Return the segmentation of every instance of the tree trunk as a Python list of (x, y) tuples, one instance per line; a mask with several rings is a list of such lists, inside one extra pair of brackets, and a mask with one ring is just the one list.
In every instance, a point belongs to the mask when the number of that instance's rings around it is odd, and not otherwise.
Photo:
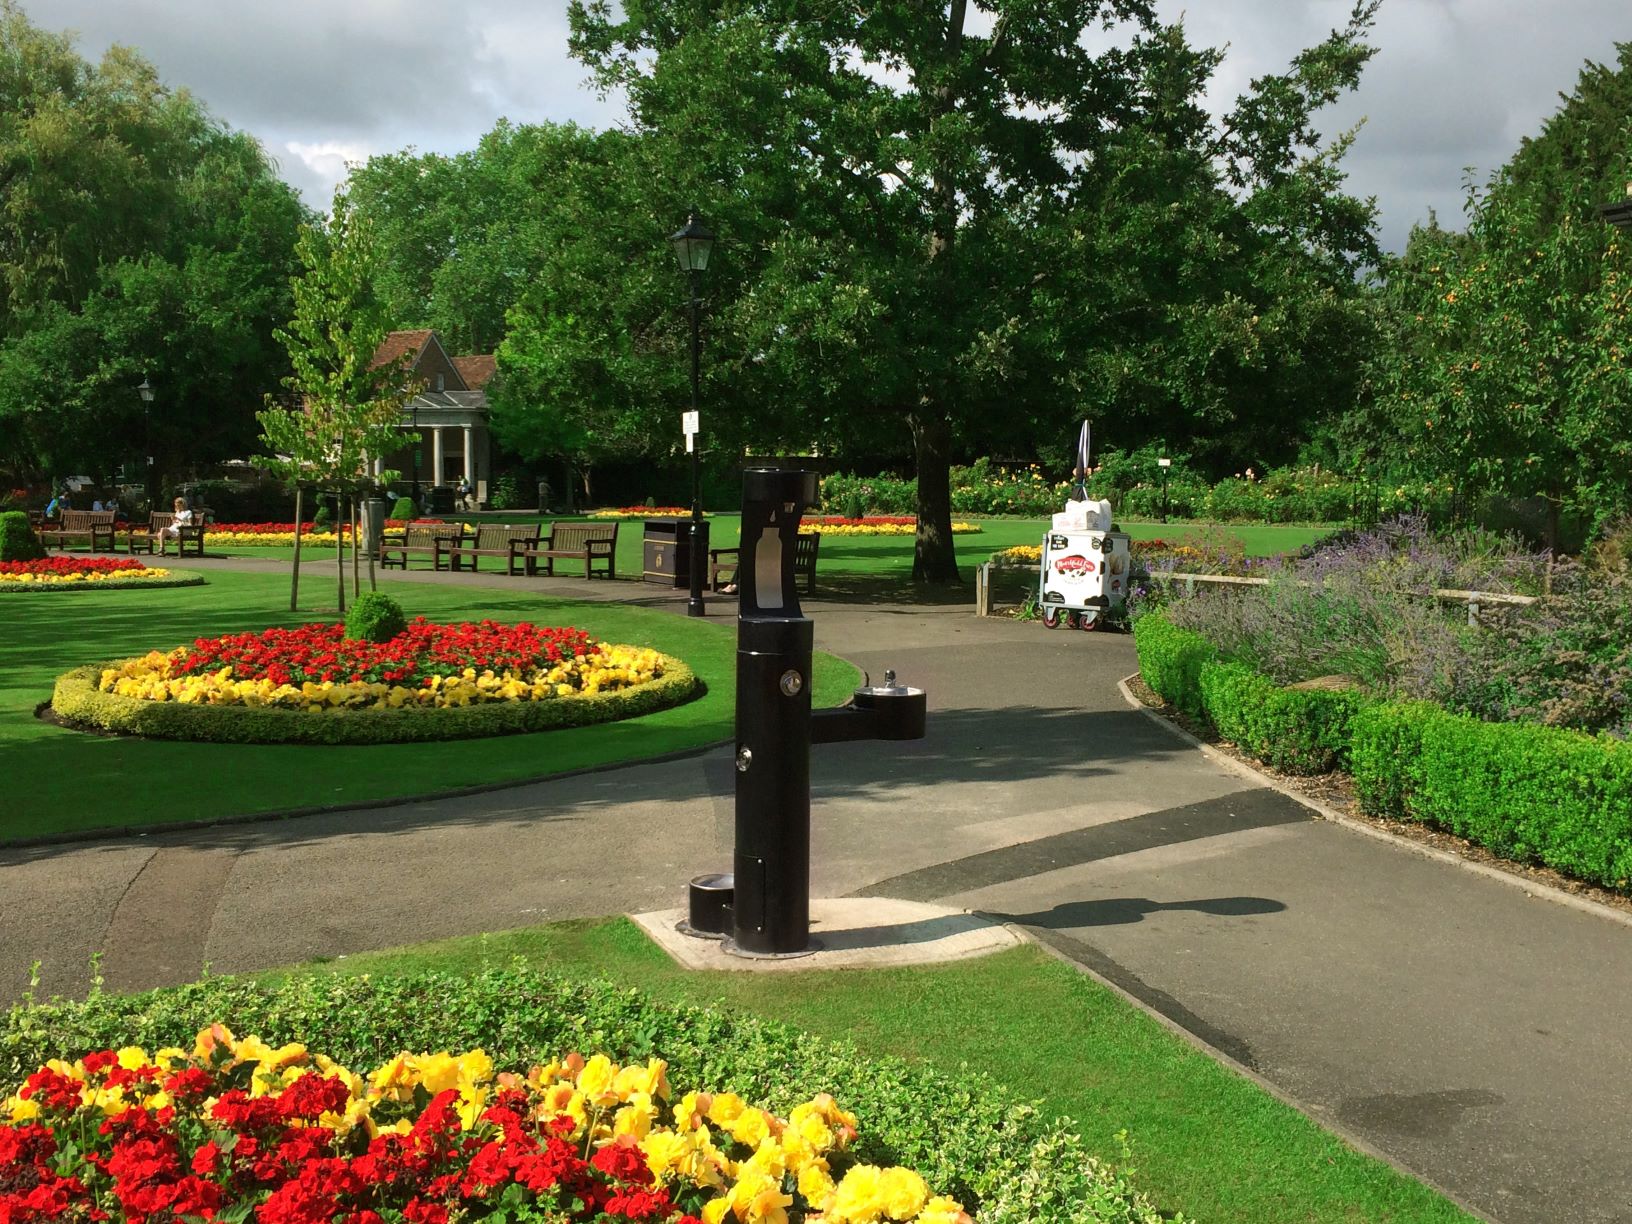
[(334, 526), (337, 537), (336, 546), (337, 576), (337, 607), (339, 613), (343, 619), (346, 609), (345, 554), (345, 535), (341, 528), (344, 521), (344, 501), (343, 494), (337, 491)]
[(352, 590), (354, 599), (360, 597), (361, 592), (360, 585), (361, 580), (359, 559), (360, 549), (360, 528), (361, 524), (359, 499), (353, 494), (350, 500), (352, 575)]
[(302, 489), (297, 485), (295, 492), (295, 528), (294, 551), (292, 569), (291, 599), (290, 612), (298, 612), (298, 591), (300, 570), (302, 511)]
[(951, 528), (950, 483), (951, 430), (946, 418), (926, 406), (908, 415), (916, 452), (916, 497), (917, 523), (912, 577), (916, 581), (951, 584), (960, 583)]

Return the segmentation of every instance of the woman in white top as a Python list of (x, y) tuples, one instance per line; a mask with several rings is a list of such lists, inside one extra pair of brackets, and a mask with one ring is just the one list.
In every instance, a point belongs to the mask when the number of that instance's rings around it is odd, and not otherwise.
[(191, 526), (195, 520), (193, 511), (189, 507), (185, 497), (177, 497), (174, 501), (173, 508), (174, 512), (172, 522), (161, 532), (160, 555), (164, 555), (166, 540), (173, 539), (178, 541), (178, 556), (180, 552), (179, 538), (183, 527)]

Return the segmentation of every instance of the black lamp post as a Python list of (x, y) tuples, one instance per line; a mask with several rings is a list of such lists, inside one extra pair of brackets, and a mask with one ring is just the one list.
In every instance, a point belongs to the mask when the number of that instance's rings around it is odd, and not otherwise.
[(1162, 523), (1167, 524), (1169, 514), (1168, 487), (1169, 472), (1172, 460), (1167, 457), (1161, 457), (1157, 461), (1161, 470), (1162, 480)]
[(154, 457), (152, 451), (150, 423), (150, 405), (154, 397), (154, 390), (145, 374), (143, 381), (138, 387), (137, 391), (143, 405), (144, 433), (144, 447), (146, 462), (144, 487), (149, 513), (155, 508), (153, 487), (154, 465)]
[[(669, 237), (679, 263), (688, 276), (691, 332), (690, 401), (689, 427), (697, 425), (700, 345), (699, 316), (699, 275), (707, 268), (715, 236), (700, 223), (696, 214), (692, 211), (684, 228)], [(702, 514), (700, 508), (700, 455), (694, 428), (687, 428), (691, 453), (692, 495), (689, 552), (690, 570), (687, 616), (699, 617), (705, 614), (702, 591), (704, 567)]]

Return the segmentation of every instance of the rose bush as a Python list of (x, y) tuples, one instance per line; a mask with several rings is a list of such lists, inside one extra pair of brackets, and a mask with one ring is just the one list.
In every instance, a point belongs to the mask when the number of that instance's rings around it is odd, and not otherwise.
[(199, 1032), (191, 1048), (100, 1050), (75, 1061), (49, 1060), (0, 1106), (0, 1221), (96, 1220), (245, 1219), (252, 1212), (260, 1224), (381, 1224), (388, 1219), (420, 1224), (487, 1218), (566, 1222), (624, 1220), (759, 1224), (875, 1224), (882, 1221), (969, 1224), (970, 1216), (909, 1169), (862, 1164), (846, 1155), (859, 1122), (824, 1093), (793, 1107), (783, 1119), (730, 1093), (686, 1092), (676, 1100), (662, 1058), (620, 1067), (604, 1055), (571, 1055), (521, 1073), (498, 1073), (486, 1052), (399, 1054), (364, 1077), (297, 1042), (275, 1047), (215, 1024)]

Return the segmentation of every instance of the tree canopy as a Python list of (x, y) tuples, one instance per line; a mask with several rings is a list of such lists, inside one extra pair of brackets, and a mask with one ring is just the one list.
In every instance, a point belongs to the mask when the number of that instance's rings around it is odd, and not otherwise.
[(1591, 524), (1632, 506), (1632, 364), (1627, 355), (1632, 331), (1632, 235), (1613, 231), (1599, 216), (1601, 206), (1624, 196), (1632, 171), (1632, 43), (1622, 43), (1614, 68), (1590, 62), (1558, 110), (1485, 185), (1469, 183), (1466, 232), (1450, 233), (1433, 224), (1413, 231), (1405, 256), (1388, 264), (1384, 301), (1388, 332), (1373, 361), (1375, 426), (1401, 442), (1403, 459), (1414, 475), (1440, 480), (1464, 496), (1546, 497), (1556, 543), (1558, 513), (1573, 509)]
[[(150, 65), (128, 48), (114, 47), (94, 66), (78, 56), (68, 38), (33, 27), (15, 0), (0, 0), (0, 312), (0, 466), (23, 481), (78, 471), (106, 476), (150, 450), (162, 472), (247, 449), (255, 436), (254, 408), (285, 367), (270, 328), (288, 313), (295, 232), (306, 213), (253, 138), (220, 125), (187, 91), (166, 88)], [(156, 390), (151, 419), (145, 420), (135, 388), (145, 377)]]
[(572, 47), (603, 87), (623, 90), (647, 163), (647, 199), (670, 217), (695, 203), (722, 235), (712, 317), (738, 399), (768, 406), (777, 431), (825, 444), (887, 428), (911, 434), (920, 500), (915, 575), (954, 579), (947, 472), (954, 450), (1008, 437), (1062, 433), (1086, 409), (1135, 442), (1158, 431), (1186, 434), (1200, 426), (1225, 449), (1277, 437), (1286, 417), (1352, 370), (1353, 361), (1309, 348), (1344, 338), (1356, 267), (1375, 257), (1369, 205), (1341, 194), (1341, 141), (1322, 147), (1310, 116), (1355, 83), (1369, 52), (1361, 40), (1376, 5), (1358, 5), (1345, 28), (1295, 60), (1288, 73), (1259, 80), (1219, 125), (1198, 104), (1219, 54), (1190, 48), (1180, 27), (1160, 25), (1145, 0), (1008, 0), (928, 6), (893, 0), (861, 9), (752, 0), (725, 9), (691, 0), (656, 0), (621, 8), (578, 0), (571, 6)]

